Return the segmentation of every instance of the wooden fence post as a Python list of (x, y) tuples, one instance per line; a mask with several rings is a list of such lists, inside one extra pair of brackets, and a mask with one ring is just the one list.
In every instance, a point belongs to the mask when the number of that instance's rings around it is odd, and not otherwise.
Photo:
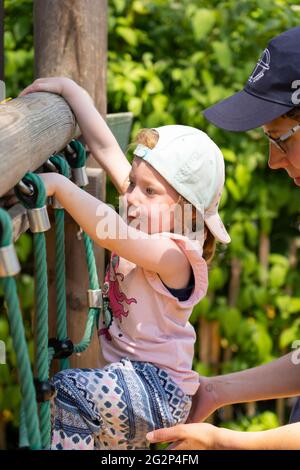
[[(71, 78), (88, 91), (100, 112), (105, 116), (106, 110), (106, 67), (107, 45), (107, 0), (35, 0), (34, 5), (35, 77), (64, 76)], [(66, 219), (66, 248), (67, 264), (66, 268), (67, 284), (68, 319), (68, 334), (74, 342), (78, 342), (83, 334), (87, 313), (86, 293), (88, 286), (88, 277), (83, 246), (83, 240), (79, 241), (77, 237), (78, 227), (71, 218)], [(54, 234), (51, 230), (48, 235), (48, 247), (50, 303), (50, 319), (49, 330), (51, 336), (56, 335), (55, 318), (54, 261)], [(80, 355), (76, 355), (71, 358), (71, 367), (99, 367), (99, 345), (95, 334), (88, 350)], [(104, 201), (105, 198), (105, 173), (99, 169), (97, 183), (93, 181), (87, 190)], [(96, 261), (101, 280), (103, 279), (104, 263), (104, 250), (95, 246)], [(99, 167), (90, 156), (91, 161), (88, 166)]]
[(4, 0), (0, 0), (0, 80), (4, 81)]

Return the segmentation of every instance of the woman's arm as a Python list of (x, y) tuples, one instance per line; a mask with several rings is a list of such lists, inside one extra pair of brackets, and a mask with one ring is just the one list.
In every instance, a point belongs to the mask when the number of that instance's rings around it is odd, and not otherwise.
[(66, 177), (55, 173), (38, 174), (43, 179), (48, 196), (54, 195), (65, 209), (90, 237), (99, 245), (150, 271), (156, 272), (163, 278), (169, 278), (176, 273), (184, 278), (190, 269), (189, 261), (179, 247), (171, 239), (156, 239), (146, 233), (129, 226), (112, 208), (78, 187)]
[(45, 91), (59, 94), (63, 96), (73, 110), (82, 133), (85, 140), (94, 157), (100, 165), (109, 175), (120, 194), (124, 193), (128, 187), (127, 179), (131, 168), (130, 164), (126, 158), (109, 128), (95, 107), (91, 98), (86, 91), (70, 79), (62, 77), (38, 79), (22, 91), (20, 97), (29, 93)]
[(193, 403), (188, 422), (199, 422), (204, 420), (213, 412), (217, 409), (225, 405), (285, 397), (296, 396), (300, 393), (300, 349), (295, 349), (293, 352), (267, 364), (235, 373), (212, 377), (201, 377), (198, 390), (193, 398)]
[(201, 424), (188, 424), (157, 430), (147, 434), (147, 438), (151, 443), (160, 442), (174, 442), (167, 448), (174, 450), (270, 450), (291, 450), (300, 449), (300, 423), (296, 423), (265, 431), (257, 432), (242, 432), (234, 431), (223, 428), (218, 428), (206, 423)]

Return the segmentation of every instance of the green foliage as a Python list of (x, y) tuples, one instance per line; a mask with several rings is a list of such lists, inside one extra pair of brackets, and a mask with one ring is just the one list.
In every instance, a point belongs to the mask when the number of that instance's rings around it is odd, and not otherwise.
[(275, 428), (279, 426), (279, 422), (277, 417), (275, 413), (268, 411), (262, 413), (255, 416), (251, 418), (244, 416), (237, 420), (233, 422), (222, 423), (222, 427), (237, 431), (257, 432)]
[(5, 11), (4, 30), (5, 68), (5, 80), (7, 88), (6, 92), (8, 97), (16, 97), (21, 90), (33, 80), (33, 61), (34, 57), (33, 42), (33, 23), (32, 0), (4, 0), (4, 7)]

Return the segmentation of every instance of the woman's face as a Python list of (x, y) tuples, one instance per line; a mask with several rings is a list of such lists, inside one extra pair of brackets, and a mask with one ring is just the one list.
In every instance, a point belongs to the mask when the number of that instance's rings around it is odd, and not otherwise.
[[(278, 148), (274, 143), (270, 142), (269, 147), (269, 159), (268, 164), (271, 169), (285, 169), (290, 177), (294, 179), (294, 183), (298, 186), (300, 186), (300, 132), (297, 132), (287, 139), (283, 144), (286, 151), (284, 152)], [(275, 139), (283, 135), (298, 124), (298, 121), (287, 117), (280, 117), (263, 126), (264, 133)]]
[(124, 197), (124, 215), (129, 226), (150, 234), (162, 232), (171, 232), (174, 228), (174, 206), (178, 210), (177, 203), (179, 195), (159, 173), (146, 162), (139, 158), (135, 157), (132, 164), (132, 168), (129, 177), (129, 185)]

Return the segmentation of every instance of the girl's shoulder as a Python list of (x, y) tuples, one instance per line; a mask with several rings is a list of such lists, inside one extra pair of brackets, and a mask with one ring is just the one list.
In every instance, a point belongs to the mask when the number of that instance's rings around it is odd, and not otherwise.
[(198, 240), (192, 240), (183, 235), (166, 232), (162, 232), (159, 234), (154, 234), (164, 238), (169, 238), (173, 240), (185, 254), (190, 263), (192, 270), (192, 274), (190, 280), (189, 285), (178, 293), (178, 289), (174, 290), (167, 287), (162, 281), (157, 273), (145, 271), (146, 278), (153, 288), (163, 294), (174, 297), (185, 306), (194, 305), (200, 301), (206, 294), (208, 286), (208, 273), (207, 264), (202, 255), (203, 253), (201, 242), (200, 244)]

